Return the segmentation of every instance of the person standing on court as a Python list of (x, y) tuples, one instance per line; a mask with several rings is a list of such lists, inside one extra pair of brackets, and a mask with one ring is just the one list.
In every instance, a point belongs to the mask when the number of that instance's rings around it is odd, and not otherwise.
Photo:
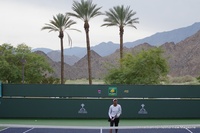
[[(119, 105), (117, 99), (113, 99), (113, 103), (109, 108), (108, 113), (110, 125), (112, 128), (114, 124), (116, 128), (119, 124), (120, 118), (121, 113), (122, 115), (122, 109), (120, 103)], [(115, 129), (115, 133), (119, 132), (118, 131), (118, 129)], [(112, 129), (110, 129), (110, 133), (112, 133)]]

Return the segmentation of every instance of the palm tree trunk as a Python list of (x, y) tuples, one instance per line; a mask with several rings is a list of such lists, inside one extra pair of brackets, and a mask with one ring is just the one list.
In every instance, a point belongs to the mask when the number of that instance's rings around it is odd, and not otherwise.
[(61, 84), (64, 84), (64, 54), (63, 41), (63, 36), (58, 36), (60, 37), (61, 47)]
[(86, 21), (84, 25), (85, 30), (86, 34), (86, 39), (87, 47), (87, 51), (88, 65), (88, 73), (89, 85), (93, 84), (92, 83), (92, 79), (91, 64), (91, 59), (90, 50), (90, 46), (89, 31), (89, 23)]
[(124, 58), (123, 57), (123, 35), (124, 31), (123, 26), (120, 26), (120, 59)]

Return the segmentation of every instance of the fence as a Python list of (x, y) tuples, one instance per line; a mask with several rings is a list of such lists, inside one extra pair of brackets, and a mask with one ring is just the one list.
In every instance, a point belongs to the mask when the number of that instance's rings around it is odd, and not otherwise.
[(29, 84), (2, 84), (0, 88), (1, 88), (2, 96), (0, 99), (0, 118), (107, 118), (108, 110), (109, 107), (112, 103), (112, 98), (119, 98), (118, 102), (122, 107), (122, 118), (191, 118), (200, 118), (200, 108), (197, 106), (200, 105), (200, 86), (196, 85), (183, 85), (178, 86), (174, 85), (106, 85), (61, 85)]

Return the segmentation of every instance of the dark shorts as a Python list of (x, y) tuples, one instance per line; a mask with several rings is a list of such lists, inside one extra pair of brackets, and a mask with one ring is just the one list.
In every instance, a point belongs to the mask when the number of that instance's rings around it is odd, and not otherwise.
[(119, 122), (120, 118), (116, 118), (112, 121), (110, 121), (110, 125), (112, 128), (113, 125), (118, 126), (119, 124)]

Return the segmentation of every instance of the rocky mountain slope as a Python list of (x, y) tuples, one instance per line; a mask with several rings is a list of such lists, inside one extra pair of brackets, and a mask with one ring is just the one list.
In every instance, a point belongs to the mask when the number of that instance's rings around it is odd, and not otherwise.
[[(64, 55), (64, 61), (65, 63), (70, 65), (74, 65), (74, 63), (75, 63), (79, 60), (81, 59), (73, 55), (72, 56), (68, 55)], [(61, 54), (61, 53), (57, 51), (50, 51), (52, 52), (48, 52), (47, 55), (47, 56), (53, 60), (53, 61), (57, 62), (61, 61), (61, 56), (60, 58)]]
[[(168, 62), (169, 63), (170, 69), (169, 75), (174, 76), (182, 76), (189, 75), (197, 77), (195, 76), (200, 76), (200, 31), (197, 32), (197, 33), (176, 44), (174, 42), (166, 43), (160, 46), (165, 52), (164, 55)], [(92, 68), (92, 77), (96, 79), (102, 79), (107, 72), (107, 70), (111, 65), (115, 66), (118, 65), (119, 57), (119, 50), (116, 50), (114, 53), (108, 56), (103, 57), (98, 54), (94, 51), (91, 51), (91, 55), (92, 59), (91, 58)], [(87, 56), (85, 56), (82, 58), (72, 66), (65, 64), (65, 78), (68, 79), (77, 79), (86, 78), (86, 80), (88, 76), (87, 63)], [(135, 54), (139, 52), (143, 49), (147, 49), (155, 47), (147, 43), (143, 43), (132, 48), (124, 48), (124, 53), (130, 53)], [(60, 77), (60, 64), (58, 61), (57, 63), (53, 61), (44, 53), (43, 54), (49, 61), (50, 65), (54, 68), (55, 72), (53, 75), (56, 77)]]
[[(140, 44), (147, 43), (153, 46), (159, 46), (167, 42), (172, 42), (177, 43), (196, 33), (199, 29), (200, 31), (200, 22), (198, 22), (186, 27), (184, 27), (169, 31), (160, 32), (145, 38), (137, 40), (133, 42), (126, 42), (125, 41), (124, 46), (128, 48), (132, 48)], [(75, 47), (64, 49), (65, 57), (66, 58), (65, 62), (70, 65), (72, 65), (76, 62), (82, 58), (86, 55), (86, 50), (85, 46), (83, 47)], [(101, 56), (103, 57), (108, 56), (113, 53), (118, 49), (119, 49), (119, 44), (116, 44), (110, 41), (111, 42), (103, 42), (95, 46), (93, 46), (92, 45), (91, 50), (93, 50)], [(53, 50), (42, 48), (36, 48), (38, 49), (33, 49), (33, 51), (37, 51), (38, 50), (42, 51), (48, 55), (49, 57), (55, 61), (59, 61), (60, 59), (60, 50)]]
[(131, 43), (125, 43), (124, 46), (129, 47), (127, 48), (133, 47), (139, 44), (145, 43), (149, 43), (151, 45), (155, 46), (159, 46), (167, 42), (172, 42), (177, 43), (181, 41), (182, 41), (188, 37), (189, 37), (194, 34), (200, 30), (200, 22), (197, 22), (189, 26), (176, 29), (169, 31), (160, 32), (156, 33), (155, 34), (145, 38), (137, 40)]
[(175, 45), (174, 43), (171, 43), (163, 45), (163, 49), (164, 47), (166, 51), (166, 55), (167, 55), (171, 58), (167, 61), (169, 61), (170, 67), (170, 73), (168, 73), (172, 76), (181, 76), (185, 75), (200, 76), (200, 31), (198, 31), (198, 32), (190, 37), (189, 37), (183, 41), (180, 42)]

